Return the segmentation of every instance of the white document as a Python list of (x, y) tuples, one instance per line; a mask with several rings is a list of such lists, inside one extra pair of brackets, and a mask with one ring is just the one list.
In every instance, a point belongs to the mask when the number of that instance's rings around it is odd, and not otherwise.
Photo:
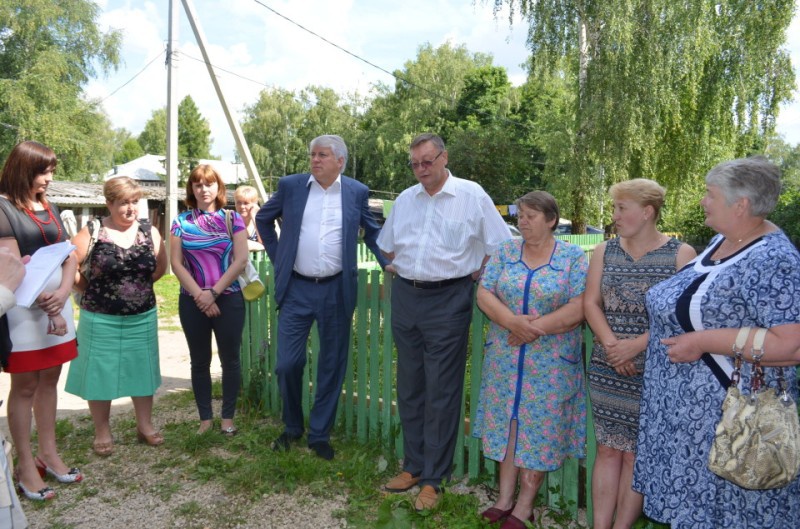
[(44, 288), (53, 273), (76, 247), (68, 241), (59, 243), (43, 246), (32, 255), (30, 261), (25, 265), (26, 273), (23, 281), (15, 291), (18, 306), (30, 308)]

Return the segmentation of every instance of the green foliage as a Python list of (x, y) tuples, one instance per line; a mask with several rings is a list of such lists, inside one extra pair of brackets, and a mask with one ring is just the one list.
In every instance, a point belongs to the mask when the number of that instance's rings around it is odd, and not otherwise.
[(723, 3), (714, 1), (678, 2), (667, 0), (494, 0), (495, 8), (504, 4), (523, 15), (530, 25), (529, 44), (532, 51), (529, 82), (540, 83), (548, 77), (566, 79), (566, 103), (556, 105), (567, 110), (556, 126), (569, 132), (563, 141), (544, 144), (548, 179), (556, 178), (557, 197), (579, 227), (587, 220), (603, 225), (608, 218), (592, 207), (608, 186), (618, 181), (638, 177), (652, 178), (669, 187), (676, 204), (694, 196), (706, 171), (720, 160), (762, 151), (774, 128), (779, 105), (791, 98), (793, 75), (786, 51), (782, 48), (795, 3), (790, 0), (739, 0)]
[[(193, 168), (197, 165), (199, 159), (209, 159), (211, 142), (209, 123), (202, 115), (191, 97), (187, 95), (180, 103), (178, 107), (178, 150), (180, 179), (183, 183)], [(147, 154), (166, 155), (167, 143), (167, 112), (165, 107), (154, 111), (137, 139), (142, 151)]]
[(273, 179), (289, 174), (309, 171), (308, 144), (313, 138), (325, 134), (336, 134), (342, 136), (348, 146), (349, 157), (345, 173), (354, 176), (359, 170), (360, 163), (358, 119), (362, 103), (356, 95), (342, 97), (329, 88), (310, 86), (298, 93), (280, 88), (263, 90), (255, 104), (246, 108), (242, 129), (260, 174), (269, 179), (267, 186), (270, 190)]
[(456, 108), (468, 74), (478, 68), (491, 65), (491, 57), (480, 53), (472, 54), (463, 46), (454, 46), (448, 43), (434, 49), (429, 43), (421, 46), (415, 59), (406, 62), (403, 69), (394, 72), (397, 79), (394, 86), (379, 83), (374, 90), (375, 96), (362, 121), (363, 139), (363, 161), (360, 179), (374, 189), (397, 193), (416, 182), (407, 164), (409, 155), (408, 151), (411, 140), (419, 133), (434, 132), (442, 136), (447, 143), (455, 126)]
[(780, 197), (777, 206), (769, 218), (773, 222), (781, 228), (797, 247), (800, 247), (800, 187), (793, 185), (786, 188)]
[(119, 31), (100, 32), (96, 23), (99, 12), (97, 5), (87, 0), (6, 0), (0, 4), (0, 123), (6, 124), (0, 128), (0, 158), (4, 158), (15, 144), (26, 139), (34, 139), (50, 146), (59, 156), (59, 179), (86, 179), (89, 175), (102, 173), (111, 164), (113, 149), (113, 135), (106, 117), (94, 104), (84, 99), (82, 88), (99, 70), (104, 72), (118, 64), (121, 35)]
[(144, 155), (145, 153), (138, 141), (132, 137), (130, 132), (125, 129), (117, 129), (115, 132), (115, 143), (114, 164), (117, 165), (123, 164), (140, 157)]
[(197, 159), (208, 159), (210, 155), (211, 140), (209, 123), (200, 113), (191, 96), (187, 95), (180, 103), (178, 107), (178, 135), (179, 157), (189, 161), (189, 167), (193, 168), (197, 163)]
[(145, 153), (159, 155), (163, 156), (166, 155), (167, 143), (167, 115), (165, 107), (153, 111), (151, 117), (146, 123), (137, 140), (142, 149)]

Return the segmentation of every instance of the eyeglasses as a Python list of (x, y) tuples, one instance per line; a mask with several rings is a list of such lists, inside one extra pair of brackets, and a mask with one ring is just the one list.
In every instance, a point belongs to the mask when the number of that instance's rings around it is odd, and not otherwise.
[(415, 171), (421, 168), (428, 169), (432, 166), (435, 161), (439, 158), (444, 151), (440, 151), (435, 158), (429, 161), (423, 161), (418, 163), (409, 161), (408, 166), (414, 171)]

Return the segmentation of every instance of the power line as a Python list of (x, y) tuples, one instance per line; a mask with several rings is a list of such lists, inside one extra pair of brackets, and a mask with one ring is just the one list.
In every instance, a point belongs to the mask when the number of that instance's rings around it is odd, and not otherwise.
[[(329, 45), (362, 62), (380, 71), (389, 75), (395, 79), (420, 90), (427, 94), (445, 102), (450, 103), (452, 99), (445, 95), (420, 85), (401, 76), (389, 71), (382, 67), (355, 53), (350, 51), (331, 41), (327, 38), (307, 28), (301, 24), (277, 11), (260, 0), (252, 0), (256, 3), (260, 5), (274, 14), (324, 42)], [(524, 129), (529, 132), (532, 132), (532, 128), (523, 123), (492, 114), (484, 110), (471, 107), (467, 107), (470, 112), (491, 118), (493, 120), (498, 120), (510, 125)]]
[(98, 101), (95, 105), (98, 105), (104, 102), (130, 83), (134, 80), (140, 75), (156, 60), (165, 54), (166, 49), (161, 52), (150, 60), (145, 66), (130, 78), (102, 99)]

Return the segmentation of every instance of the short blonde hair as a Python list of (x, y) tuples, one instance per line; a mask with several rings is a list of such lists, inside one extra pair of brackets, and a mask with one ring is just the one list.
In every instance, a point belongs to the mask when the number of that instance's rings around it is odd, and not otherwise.
[(625, 181), (612, 185), (609, 189), (609, 193), (614, 200), (627, 199), (633, 200), (642, 207), (650, 206), (654, 208), (656, 222), (660, 217), (660, 213), (665, 201), (666, 189), (653, 180), (640, 178)]
[(257, 190), (253, 187), (248, 185), (237, 187), (234, 193), (234, 200), (244, 200), (250, 202), (254, 201), (258, 202), (258, 194)]
[(108, 203), (113, 203), (119, 200), (125, 200), (130, 199), (138, 201), (142, 195), (142, 191), (137, 181), (127, 176), (115, 176), (106, 181), (103, 187), (103, 193), (105, 198)]

